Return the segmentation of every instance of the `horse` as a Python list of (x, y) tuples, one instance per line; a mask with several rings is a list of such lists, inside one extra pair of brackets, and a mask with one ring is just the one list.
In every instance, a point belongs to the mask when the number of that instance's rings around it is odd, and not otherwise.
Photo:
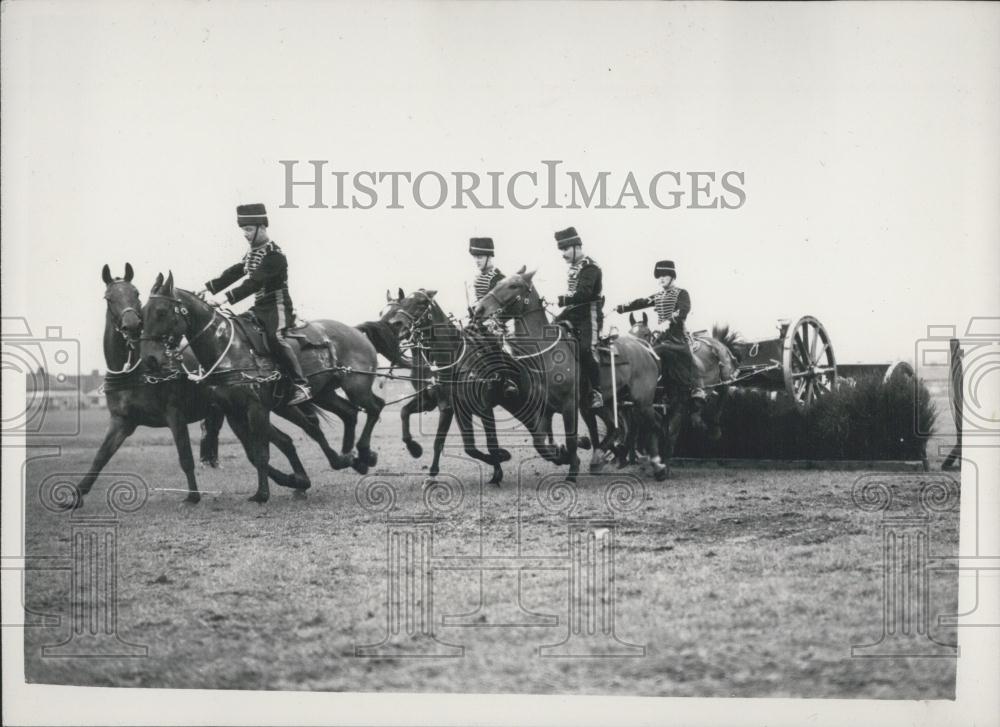
[[(721, 437), (721, 414), (728, 395), (728, 386), (738, 375), (740, 335), (726, 325), (714, 324), (711, 336), (696, 334), (692, 337), (695, 343), (692, 351), (698, 375), (704, 388), (709, 392), (703, 414), (710, 439), (716, 440)], [(668, 376), (663, 381), (666, 401), (661, 402), (665, 411), (659, 428), (661, 456), (668, 458), (672, 455), (686, 410), (689, 392), (680, 387), (674, 387), (672, 379)], [(673, 353), (670, 347), (659, 343), (657, 334), (648, 327), (648, 316), (644, 312), (640, 321), (631, 313), (629, 317), (631, 334), (650, 343), (658, 354), (665, 359), (664, 368), (669, 370), (669, 360)]]
[(162, 377), (151, 376), (144, 371), (138, 356), (138, 348), (141, 325), (139, 292), (132, 283), (134, 272), (130, 263), (126, 263), (124, 277), (112, 277), (108, 264), (102, 268), (102, 279), (105, 285), (106, 316), (103, 345), (107, 373), (103, 387), (111, 419), (103, 440), (86, 475), (76, 485), (73, 498), (68, 507), (79, 508), (103, 469), (125, 441), (139, 426), (168, 427), (173, 437), (181, 468), (187, 478), (188, 492), (185, 502), (194, 504), (200, 501), (187, 424), (204, 420), (200, 459), (211, 466), (217, 466), (218, 435), (223, 419), (222, 411), (212, 403), (201, 387), (174, 372)]
[[(264, 504), (269, 498), (268, 482), (269, 452), (268, 442), (269, 415), (272, 410), (299, 426), (319, 444), (333, 470), (352, 466), (363, 475), (377, 462), (377, 456), (370, 448), (371, 432), (385, 403), (371, 391), (377, 360), (375, 347), (364, 333), (356, 328), (334, 321), (315, 321), (308, 324), (336, 348), (340, 365), (326, 365), (316, 352), (311, 353), (319, 367), (309, 378), (314, 395), (312, 402), (294, 407), (287, 405), (287, 388), (282, 385), (278, 371), (261, 369), (246, 333), (233, 318), (189, 291), (175, 288), (171, 272), (165, 282), (161, 273), (143, 310), (144, 325), (141, 340), (141, 357), (151, 369), (160, 368), (181, 353), (180, 340), (184, 336), (200, 365), (209, 368), (200, 378), (209, 384), (258, 474), (257, 490), (248, 500)], [(327, 443), (317, 417), (320, 408), (338, 415), (345, 421), (345, 455), (338, 454)], [(353, 441), (357, 409), (365, 410), (367, 418), (357, 445), (358, 456), (352, 459), (347, 448)], [(347, 396), (346, 400), (335, 392), (339, 387)], [(300, 492), (306, 489), (293, 482), (292, 486)]]
[[(463, 330), (454, 325), (435, 300), (436, 290), (419, 289), (410, 296), (401, 295), (384, 315), (400, 336), (407, 335), (414, 341), (413, 368), (414, 388), (424, 381), (438, 384), (430, 389), (423, 388), (403, 413), (403, 438), (413, 457), (419, 457), (423, 449), (410, 436), (408, 417), (414, 411), (427, 411), (436, 406), (440, 412), (434, 446), (434, 456), (428, 475), (433, 478), (440, 472), (440, 458), (453, 418), (458, 420), (465, 452), (470, 456), (493, 467), (493, 475), (488, 483), (499, 485), (503, 478), (502, 463), (510, 459), (510, 453), (498, 446), (493, 410), (497, 403), (495, 399), (499, 355), (495, 347), (482, 335), (470, 329)], [(481, 420), (486, 436), (488, 454), (477, 449), (472, 423), (474, 415)]]
[[(578, 399), (577, 344), (564, 326), (552, 324), (549, 320), (542, 300), (532, 282), (534, 271), (528, 273), (523, 266), (518, 272), (499, 281), (475, 306), (472, 313), (474, 321), (501, 314), (515, 321), (514, 335), (507, 339), (516, 360), (532, 374), (524, 377), (529, 388), (524, 397), (535, 403), (516, 416), (529, 428), (536, 449), (544, 458), (557, 464), (569, 464), (568, 481), (576, 481), (579, 470), (578, 444), (587, 449), (593, 441), (594, 448), (590, 465), (591, 472), (599, 470), (605, 462), (597, 428), (597, 414), (587, 407), (580, 408), (590, 438), (578, 437)], [(559, 449), (549, 443), (552, 418), (557, 412), (562, 416), (566, 441)], [(607, 417), (602, 415), (607, 426)]]
[[(415, 394), (405, 402), (400, 411), (402, 440), (412, 458), (420, 458), (423, 453), (423, 446), (412, 437), (410, 422), (412, 415), (434, 410), (439, 404), (439, 388), (432, 384), (433, 373), (425, 356), (418, 355), (407, 360), (401, 356), (400, 367), (409, 369), (410, 373), (409, 381), (415, 390)], [(405, 297), (403, 290), (399, 287), (397, 297), (393, 297), (387, 289), (386, 294), (386, 305), (381, 312), (379, 320), (391, 326), (396, 313)], [(398, 342), (399, 332), (393, 328), (396, 333)], [(400, 326), (401, 331), (406, 326)]]

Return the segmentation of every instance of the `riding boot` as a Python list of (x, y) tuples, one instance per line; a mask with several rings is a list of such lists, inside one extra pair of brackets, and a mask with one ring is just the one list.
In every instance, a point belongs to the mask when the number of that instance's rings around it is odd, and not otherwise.
[(304, 375), (300, 363), (289, 342), (279, 333), (274, 337), (277, 345), (274, 350), (274, 354), (280, 366), (292, 380), (296, 390), (289, 404), (296, 405), (309, 400), (312, 396), (308, 381)]

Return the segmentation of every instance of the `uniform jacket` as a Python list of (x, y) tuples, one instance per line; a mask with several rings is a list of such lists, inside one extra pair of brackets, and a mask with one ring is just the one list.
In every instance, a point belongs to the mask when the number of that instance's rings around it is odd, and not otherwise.
[(205, 283), (205, 287), (214, 294), (227, 288), (240, 279), (245, 278), (240, 284), (226, 293), (227, 300), (232, 304), (240, 301), (253, 294), (255, 298), (252, 310), (270, 330), (282, 329), (295, 324), (294, 309), (288, 287), (287, 259), (277, 244), (271, 240), (261, 245), (250, 249), (240, 262), (228, 268), (218, 277)]
[[(634, 300), (622, 307), (622, 312), (627, 312), (652, 307), (656, 310), (659, 325), (669, 321), (669, 326), (666, 332), (667, 337), (679, 341), (686, 340), (685, 333), (686, 319), (691, 309), (691, 303), (689, 293), (684, 289), (672, 285), (666, 289), (660, 289), (650, 296)], [(671, 318), (676, 311), (677, 318)]]
[(570, 267), (568, 278), (568, 294), (560, 298), (565, 307), (557, 319), (571, 322), (574, 326), (587, 329), (589, 331), (598, 331), (603, 323), (602, 271), (598, 265), (590, 257), (585, 257)]

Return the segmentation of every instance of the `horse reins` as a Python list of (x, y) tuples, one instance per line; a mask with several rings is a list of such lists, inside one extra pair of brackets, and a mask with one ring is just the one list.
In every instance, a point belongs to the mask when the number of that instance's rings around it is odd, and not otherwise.
[[(188, 338), (186, 343), (178, 348), (171, 346), (167, 335), (158, 338), (148, 337), (141, 337), (140, 340), (152, 340), (161, 344), (173, 353), (179, 361), (181, 368), (190, 380), (197, 382), (203, 381), (209, 377), (226, 357), (235, 339), (235, 325), (227, 316), (221, 315), (214, 306), (209, 305), (212, 315), (208, 322), (192, 337)], [(184, 364), (182, 355), (183, 351), (189, 347), (212, 326), (216, 316), (222, 317), (230, 329), (230, 336), (226, 346), (212, 366), (203, 374), (189, 371)], [(170, 301), (175, 304), (174, 311), (183, 318), (186, 324), (190, 325), (186, 308), (182, 300), (169, 296), (157, 293), (150, 295), (150, 298), (162, 298)], [(198, 371), (202, 370), (200, 362)]]

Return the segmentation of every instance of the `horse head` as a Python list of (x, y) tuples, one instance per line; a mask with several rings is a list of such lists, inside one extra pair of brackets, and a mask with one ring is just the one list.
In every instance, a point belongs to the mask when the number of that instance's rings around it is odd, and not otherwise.
[(181, 299), (182, 292), (188, 298), (194, 297), (184, 291), (175, 288), (171, 271), (165, 281), (161, 272), (157, 277), (147, 302), (142, 310), (142, 317), (144, 321), (140, 352), (148, 367), (154, 370), (167, 366), (172, 359), (177, 357), (181, 339), (191, 335), (191, 325), (188, 304)]
[(508, 276), (499, 281), (494, 287), (481, 298), (472, 311), (473, 320), (490, 317), (499, 313), (503, 313), (513, 318), (520, 317), (525, 311), (532, 300), (537, 301), (538, 297), (531, 280), (537, 271), (526, 272), (526, 267), (522, 266), (517, 273)]
[(138, 343), (141, 334), (142, 322), (140, 314), (141, 304), (138, 291), (132, 283), (134, 273), (130, 263), (125, 263), (125, 274), (123, 278), (115, 278), (111, 276), (109, 265), (104, 264), (102, 271), (102, 279), (106, 286), (104, 298), (107, 302), (108, 313), (116, 329), (126, 340), (133, 349)]
[(421, 289), (406, 297), (400, 287), (397, 299), (389, 302), (381, 319), (390, 325), (398, 337), (402, 338), (417, 332), (433, 323), (433, 311), (436, 306), (434, 299), (437, 291)]
[(653, 333), (648, 324), (648, 316), (644, 311), (641, 320), (635, 318), (633, 313), (629, 313), (629, 320), (630, 326), (629, 333), (636, 337), (647, 341), (651, 341), (653, 337)]

